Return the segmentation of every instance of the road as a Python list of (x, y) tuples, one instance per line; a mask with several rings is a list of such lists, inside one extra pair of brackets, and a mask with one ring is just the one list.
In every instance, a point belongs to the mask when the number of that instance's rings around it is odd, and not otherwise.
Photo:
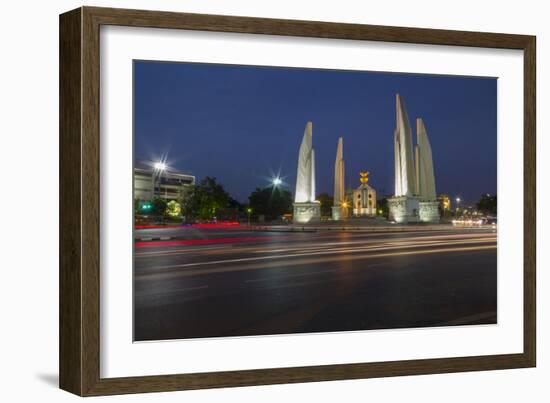
[(189, 228), (176, 229), (136, 230), (137, 237), (166, 234), (177, 239), (135, 243), (134, 276), (134, 335), (136, 341), (210, 337), (341, 331), (496, 323), (497, 287), (497, 271), (496, 234), (494, 229), (446, 229), (438, 231), (418, 229), (405, 232), (348, 232), (334, 231), (300, 232), (260, 232), (239, 228)]

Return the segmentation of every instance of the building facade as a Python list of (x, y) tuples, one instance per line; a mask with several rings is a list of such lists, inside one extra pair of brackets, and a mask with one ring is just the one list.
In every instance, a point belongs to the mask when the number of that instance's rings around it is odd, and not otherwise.
[(140, 161), (135, 163), (134, 172), (134, 199), (150, 201), (157, 197), (169, 201), (174, 200), (178, 201), (183, 199), (188, 188), (195, 184), (195, 176), (193, 176), (171, 168), (160, 170), (154, 168), (154, 163), (145, 161)]

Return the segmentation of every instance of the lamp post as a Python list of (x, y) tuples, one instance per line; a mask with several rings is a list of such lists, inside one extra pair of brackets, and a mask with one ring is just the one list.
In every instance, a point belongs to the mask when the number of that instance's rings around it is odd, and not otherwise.
[(252, 210), (253, 209), (249, 207), (246, 211), (247, 211), (248, 219), (248, 225), (250, 228), (250, 222)]
[(456, 197), (456, 206), (457, 204), (456, 211), (456, 212), (457, 217), (459, 212), (460, 206), (460, 201), (461, 201), (460, 197)]
[(152, 199), (154, 199), (155, 195), (155, 181), (157, 173), (157, 171), (159, 176), (165, 171), (167, 167), (165, 163), (161, 161), (159, 161), (154, 163), (153, 168), (154, 166), (154, 170), (152, 174)]
[(276, 177), (272, 179), (272, 183), (274, 187), (276, 187), (282, 184), (282, 180), (278, 177)]

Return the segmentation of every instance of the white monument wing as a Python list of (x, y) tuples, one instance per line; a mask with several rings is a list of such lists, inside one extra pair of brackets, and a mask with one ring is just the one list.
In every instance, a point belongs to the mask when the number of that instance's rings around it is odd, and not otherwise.
[(312, 201), (311, 194), (315, 192), (313, 184), (314, 179), (312, 175), (314, 172), (313, 151), (312, 146), (312, 122), (307, 122), (301, 145), (299, 150), (296, 185), (295, 198), (295, 203), (300, 203)]

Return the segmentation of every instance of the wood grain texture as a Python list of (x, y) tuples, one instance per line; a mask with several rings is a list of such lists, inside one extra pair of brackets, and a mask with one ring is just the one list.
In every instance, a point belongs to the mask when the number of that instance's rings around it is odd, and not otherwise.
[(525, 358), (532, 366), (536, 366), (536, 41), (535, 37), (530, 37), (524, 49), (524, 352)]
[(83, 348), (81, 337), (82, 333), (81, 286), (82, 282), (81, 251), (81, 173), (81, 113), (82, 107), (80, 94), (81, 76), (81, 37), (80, 32), (81, 10), (75, 10), (60, 16), (60, 72), (59, 83), (60, 101), (59, 108), (60, 142), (59, 146), (60, 182), (59, 228), (60, 226), (59, 251), (60, 270), (59, 275), (59, 322), (60, 330), (59, 351), (60, 373), (59, 380), (61, 388), (77, 394), (81, 394), (82, 359), (81, 355)]
[(82, 337), (83, 349), (82, 386), (84, 394), (88, 394), (94, 387), (99, 377), (100, 369), (99, 357), (100, 329), (100, 212), (100, 173), (99, 92), (100, 85), (99, 76), (99, 26), (89, 14), (87, 10), (82, 8), (82, 101), (84, 106), (81, 112), (82, 118), (82, 218), (82, 279), (83, 283), (82, 294)]
[[(240, 17), (84, 7), (60, 16), (60, 277), (60, 387), (78, 395), (87, 396), (207, 388), (318, 381), (530, 367), (536, 364), (535, 279), (535, 219), (535, 165), (535, 116), (536, 106), (535, 83), (535, 40), (534, 36), (439, 30)], [(99, 85), (99, 30), (101, 25), (113, 25), (328, 38), (495, 48), (520, 49), (524, 50), (524, 201), (524, 353), (516, 354), (334, 365), (121, 378), (100, 378), (100, 355), (99, 256), (100, 249), (99, 214), (100, 186)]]

